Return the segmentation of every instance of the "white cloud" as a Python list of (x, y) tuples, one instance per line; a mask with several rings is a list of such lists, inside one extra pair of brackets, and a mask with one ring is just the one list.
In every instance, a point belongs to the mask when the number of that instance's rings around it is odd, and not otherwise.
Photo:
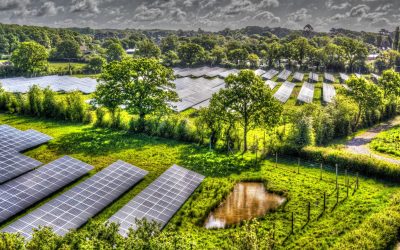
[(72, 0), (72, 4), (70, 8), (70, 12), (83, 12), (95, 14), (99, 14), (100, 12), (98, 5), (99, 5), (99, 0)]

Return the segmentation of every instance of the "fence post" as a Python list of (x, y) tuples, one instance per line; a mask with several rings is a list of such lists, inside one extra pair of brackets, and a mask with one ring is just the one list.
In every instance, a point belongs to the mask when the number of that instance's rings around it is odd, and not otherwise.
[(308, 203), (308, 211), (307, 222), (311, 221), (310, 220), (310, 213), (311, 205), (309, 201)]
[(347, 169), (345, 169), (345, 184), (347, 187), (347, 181), (348, 177), (347, 173)]
[(337, 190), (337, 199), (336, 203), (338, 204), (339, 198), (339, 187)]
[(300, 160), (300, 158), (298, 158), (298, 165), (297, 163), (298, 167), (298, 172), (297, 173), (299, 174)]
[(359, 187), (359, 182), (358, 171), (356, 175), (357, 177), (356, 184), (357, 190)]
[(321, 162), (320, 167), (320, 180), (322, 180), (322, 176), (323, 166)]
[(327, 210), (326, 209), (326, 192), (324, 192), (324, 204), (323, 211)]
[(277, 169), (278, 159), (278, 154), (277, 151), (275, 157), (276, 155), (275, 159), (276, 157), (275, 162), (275, 166)]
[(338, 164), (335, 164), (336, 170), (336, 190), (338, 187)]

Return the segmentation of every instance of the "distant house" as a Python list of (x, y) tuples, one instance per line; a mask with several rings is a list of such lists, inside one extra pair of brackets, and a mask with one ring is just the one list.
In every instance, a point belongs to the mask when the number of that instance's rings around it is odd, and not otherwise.
[(133, 49), (127, 49), (126, 52), (128, 54), (133, 54), (138, 50), (135, 48)]

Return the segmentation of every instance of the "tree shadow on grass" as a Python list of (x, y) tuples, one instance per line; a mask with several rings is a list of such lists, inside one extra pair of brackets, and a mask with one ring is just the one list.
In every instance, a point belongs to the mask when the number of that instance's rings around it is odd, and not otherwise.
[(71, 133), (58, 138), (54, 142), (49, 145), (49, 149), (55, 150), (61, 154), (72, 154), (77, 153), (92, 156), (99, 156), (106, 155), (110, 153), (116, 153), (131, 149), (136, 150), (146, 150), (150, 147), (163, 145), (169, 147), (176, 147), (182, 145), (187, 146), (182, 148), (183, 152), (185, 148), (192, 148), (189, 144), (185, 145), (179, 142), (171, 140), (130, 133), (129, 132), (107, 129), (90, 127), (84, 129), (80, 132), (76, 133)]

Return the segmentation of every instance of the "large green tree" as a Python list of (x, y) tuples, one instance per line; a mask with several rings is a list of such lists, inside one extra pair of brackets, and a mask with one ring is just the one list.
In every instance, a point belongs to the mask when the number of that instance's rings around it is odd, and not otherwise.
[(159, 47), (152, 41), (148, 39), (147, 39), (137, 43), (137, 50), (136, 54), (142, 57), (151, 58), (156, 58), (160, 57), (161, 53), (161, 51)]
[(116, 42), (111, 42), (107, 45), (106, 50), (106, 57), (108, 62), (117, 61), (119, 61), (123, 59), (126, 54), (125, 50), (123, 48), (120, 43)]
[(378, 81), (378, 85), (382, 88), (384, 92), (384, 96), (385, 100), (392, 99), (400, 97), (400, 73), (396, 72), (393, 70), (386, 70), (379, 79)]
[(173, 71), (169, 68), (163, 66), (155, 59), (136, 58), (136, 59), (126, 58), (121, 61), (114, 61), (107, 65), (99, 78), (99, 83), (95, 96), (97, 103), (105, 106), (112, 111), (123, 105), (130, 114), (139, 115), (140, 129), (144, 129), (144, 122), (147, 115), (152, 114), (162, 114), (172, 109), (169, 103), (178, 101), (178, 96), (174, 90), (175, 84), (173, 83), (174, 77)]
[(226, 78), (225, 83), (226, 88), (221, 90), (219, 94), (224, 102), (225, 111), (236, 117), (236, 119), (243, 129), (243, 134), (244, 152), (246, 152), (248, 148), (247, 139), (248, 132), (256, 127), (268, 127), (276, 125), (279, 121), (282, 110), (282, 106), (274, 99), (271, 90), (265, 85), (263, 80), (250, 70), (243, 70), (237, 75), (231, 75)]
[(375, 109), (379, 107), (383, 104), (383, 93), (382, 89), (375, 84), (367, 80), (363, 77), (359, 78), (353, 75), (346, 83), (351, 90), (345, 92), (347, 97), (351, 99), (357, 104), (358, 108), (358, 113), (356, 116), (353, 126), (354, 131), (358, 127), (360, 120), (362, 114), (368, 110)]
[(192, 65), (201, 62), (205, 57), (205, 53), (206, 55), (204, 48), (197, 44), (193, 43), (182, 43), (178, 48), (178, 55), (181, 61), (184, 63), (188, 65)]
[(55, 57), (60, 59), (64, 59), (79, 58), (81, 55), (80, 47), (79, 43), (74, 40), (64, 40), (58, 45), (56, 50)]
[(337, 37), (335, 40), (336, 44), (338, 44), (342, 48), (344, 53), (343, 55), (348, 65), (350, 72), (353, 72), (355, 63), (358, 62), (364, 62), (368, 54), (368, 51), (366, 45), (361, 41), (354, 39), (346, 37)]
[(48, 64), (48, 53), (45, 47), (33, 41), (27, 42), (22, 42), (13, 53), (11, 57), (11, 61), (17, 69), (23, 73), (27, 73), (32, 74), (44, 72), (47, 68)]

